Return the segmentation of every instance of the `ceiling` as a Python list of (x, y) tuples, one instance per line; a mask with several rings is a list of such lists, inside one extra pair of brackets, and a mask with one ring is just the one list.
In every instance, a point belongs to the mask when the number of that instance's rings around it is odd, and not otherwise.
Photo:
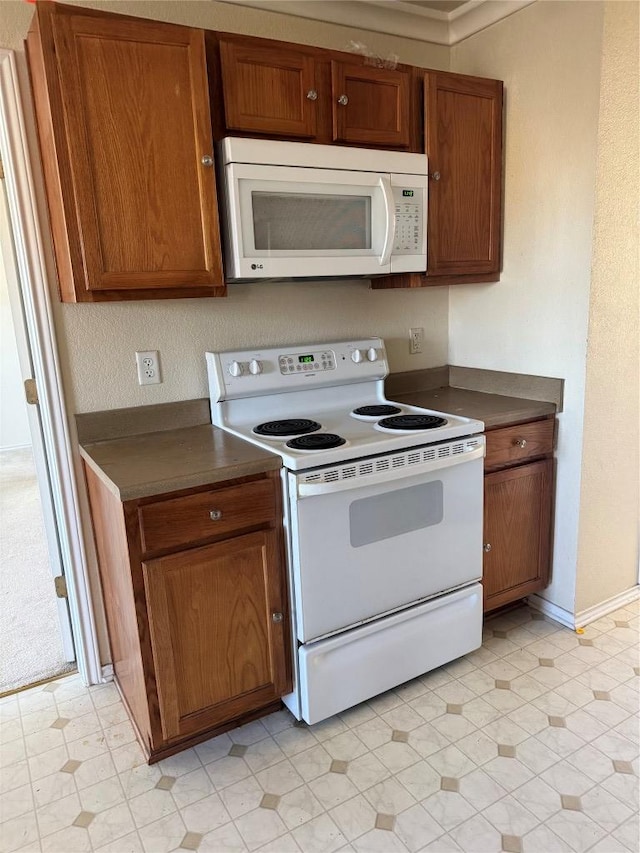
[(444, 45), (453, 45), (530, 4), (536, 0), (221, 0), (230, 3), (284, 13), (314, 20), (339, 24)]

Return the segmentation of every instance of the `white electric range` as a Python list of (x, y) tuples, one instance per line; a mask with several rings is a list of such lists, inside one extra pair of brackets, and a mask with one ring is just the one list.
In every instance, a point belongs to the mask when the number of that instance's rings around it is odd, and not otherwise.
[(482, 487), (484, 443), (483, 422), (389, 401), (384, 397), (384, 379), (389, 372), (383, 340), (373, 339), (207, 354), (213, 424), (281, 456), (294, 639), (295, 688), (284, 701), (297, 718), (312, 724), (475, 649), (481, 644), (482, 602)]

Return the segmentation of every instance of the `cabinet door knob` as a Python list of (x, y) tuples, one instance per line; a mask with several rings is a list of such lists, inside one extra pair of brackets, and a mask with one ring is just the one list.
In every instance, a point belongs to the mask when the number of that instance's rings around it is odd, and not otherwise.
[(486, 554), (492, 550), (492, 546), (490, 543), (486, 543), (483, 545), (483, 549)]
[(527, 444), (527, 443), (526, 439), (522, 438), (517, 438), (513, 440), (513, 445), (518, 447), (521, 448), (525, 448)]
[(438, 171), (434, 171), (431, 175), (432, 180), (437, 181), (441, 180), (441, 173)]
[(214, 162), (212, 156), (210, 155), (204, 155), (201, 159), (201, 163), (206, 167), (212, 167)]
[(306, 98), (312, 101), (316, 101), (318, 97), (318, 92), (314, 89), (310, 89), (307, 93)]
[(272, 621), (275, 623), (280, 623), (282, 622), (284, 617), (282, 612), (275, 612), (273, 613), (272, 614)]
[(345, 106), (347, 105), (349, 100), (347, 95), (346, 94), (342, 94), (338, 97), (337, 101), (340, 105)]
[(220, 520), (222, 518), (223, 514), (222, 510), (221, 510), (215, 509), (217, 510), (211, 510), (209, 513), (210, 519), (214, 521)]

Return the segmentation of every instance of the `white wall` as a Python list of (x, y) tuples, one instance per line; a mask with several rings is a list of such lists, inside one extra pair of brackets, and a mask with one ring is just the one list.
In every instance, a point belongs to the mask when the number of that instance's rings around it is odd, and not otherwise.
[[(67, 403), (71, 413), (172, 401), (208, 395), (204, 355), (207, 349), (336, 339), (341, 337), (379, 335), (387, 339), (392, 370), (408, 370), (444, 364), (447, 356), (448, 289), (432, 288), (410, 292), (369, 290), (366, 282), (239, 285), (230, 287), (228, 299), (175, 300), (97, 305), (62, 305), (56, 301), (54, 308)], [(448, 48), (440, 46), (216, 2), (122, 0), (118, 2), (81, 2), (88, 6), (202, 27), (251, 34), (346, 50), (351, 39), (363, 42), (380, 54), (396, 53), (402, 62), (442, 69), (448, 66)], [(19, 0), (0, 3), (2, 20), (1, 42), (20, 51), (33, 9)], [(134, 355), (136, 349), (159, 349), (163, 373), (163, 385), (139, 387), (136, 378)], [(408, 356), (408, 328), (423, 325), (427, 342), (422, 355)]]
[(565, 378), (564, 412), (559, 416), (553, 572), (552, 583), (541, 595), (568, 611), (574, 611), (587, 334), (599, 95), (600, 53), (603, 11), (601, 2), (537, 2), (452, 48), (451, 70), (501, 79), (505, 82), (505, 181), (503, 271), (500, 283), (450, 288), (449, 362), (461, 365)]
[(593, 258), (593, 268), (590, 301), (579, 536), (576, 612), (582, 611), (633, 587), (638, 581), (638, 547), (639, 355), (640, 229), (639, 192), (640, 182), (639, 8), (636, 3), (606, 3), (604, 24)]
[(13, 287), (17, 289), (15, 265), (12, 250), (12, 240), (9, 228), (4, 192), (4, 188), (0, 185), (0, 373), (0, 451), (20, 447), (31, 446), (31, 438), (15, 334), (13, 324), (9, 291), (9, 276), (13, 277)]

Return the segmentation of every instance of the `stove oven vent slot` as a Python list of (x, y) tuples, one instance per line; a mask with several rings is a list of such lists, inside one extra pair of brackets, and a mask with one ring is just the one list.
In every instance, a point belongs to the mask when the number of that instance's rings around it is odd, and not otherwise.
[(407, 464), (411, 465), (421, 463), (422, 459), (420, 452), (412, 452), (407, 455)]
[(315, 483), (323, 481), (323, 475), (319, 473), (315, 473), (313, 474), (307, 474), (305, 478), (305, 482), (310, 483)]
[(443, 446), (445, 447), (440, 447), (438, 450), (438, 458), (440, 458), (447, 457), (451, 455), (451, 450), (450, 446)]
[(336, 469), (325, 472), (324, 478), (324, 482), (334, 482), (340, 480), (340, 471)]
[(436, 455), (436, 453), (435, 449), (431, 448), (430, 449), (426, 449), (423, 453), (423, 461), (427, 461), (435, 459)]
[(407, 464), (404, 456), (397, 456), (392, 458), (392, 468), (396, 468), (403, 467)]
[(350, 467), (346, 467), (342, 469), (342, 479), (349, 479), (353, 478), (357, 476), (356, 467), (352, 466)]
[(386, 458), (377, 460), (376, 461), (375, 465), (376, 471), (382, 471), (389, 470), (390, 466), (389, 459)]
[(369, 462), (363, 463), (358, 466), (358, 471), (359, 475), (367, 475), (373, 473), (374, 469), (373, 464), (374, 463)]
[(452, 445), (452, 454), (455, 455), (462, 453), (464, 453), (465, 448), (464, 443), (457, 443)]

